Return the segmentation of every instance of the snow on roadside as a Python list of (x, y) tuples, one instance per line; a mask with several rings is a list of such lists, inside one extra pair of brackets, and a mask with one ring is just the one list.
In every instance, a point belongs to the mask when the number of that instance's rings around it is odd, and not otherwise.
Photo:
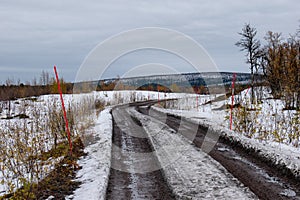
[[(207, 117), (196, 112), (182, 111), (170, 110), (169, 108), (168, 110), (156, 107), (153, 107), (155, 110), (166, 113), (171, 114), (182, 117), (195, 123), (208, 127), (213, 131), (221, 136), (221, 135), (230, 138), (234, 141), (242, 144), (244, 148), (248, 149), (252, 149), (256, 151), (261, 158), (265, 158), (273, 163), (279, 167), (285, 167), (291, 171), (296, 177), (300, 177), (300, 149), (292, 147), (291, 146), (274, 142), (264, 141), (260, 141), (252, 138), (248, 138), (243, 135), (230, 130), (224, 126), (224, 122), (220, 120), (218, 115), (207, 115)], [(200, 119), (199, 115), (201, 115)]]
[(105, 199), (109, 176), (110, 171), (111, 159), (112, 133), (112, 117), (110, 113), (111, 108), (107, 108), (100, 113), (95, 125), (92, 129), (95, 135), (96, 142), (85, 147), (85, 151), (88, 155), (80, 159), (78, 163), (83, 168), (77, 172), (77, 177), (76, 181), (82, 182), (81, 186), (73, 194), (65, 199), (72, 199), (77, 200), (88, 199), (92, 200)]
[(140, 119), (149, 137), (159, 161), (169, 186), (171, 188), (177, 199), (214, 199), (218, 198), (227, 199), (257, 199), (257, 197), (246, 187), (231, 175), (225, 168), (202, 151), (200, 151), (187, 140), (183, 137), (174, 133), (175, 131), (169, 128), (164, 124), (152, 118), (142, 115), (136, 111), (132, 113), (139, 119)]
[(186, 93), (170, 93), (151, 91), (145, 91), (135, 90), (137, 91), (129, 90), (123, 90), (119, 91), (117, 90), (115, 91), (97, 91), (93, 92), (94, 95), (96, 99), (101, 99), (107, 105), (116, 105), (126, 103), (130, 103), (136, 101), (143, 101), (157, 99), (163, 100), (166, 99), (174, 99), (178, 98), (183, 100), (180, 100), (180, 104), (184, 101), (186, 105), (187, 104), (191, 105), (191, 107), (196, 107), (196, 100), (198, 97), (199, 104), (204, 103), (208, 99), (211, 97), (208, 95), (199, 95), (191, 93), (192, 94)]

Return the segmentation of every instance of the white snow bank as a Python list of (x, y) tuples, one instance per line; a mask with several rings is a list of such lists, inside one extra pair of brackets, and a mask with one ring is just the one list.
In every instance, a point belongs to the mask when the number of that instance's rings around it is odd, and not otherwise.
[[(201, 101), (207, 99), (208, 95), (186, 94), (188, 93), (170, 93), (151, 91), (129, 90), (116, 90), (114, 91), (99, 91), (93, 92), (93, 96), (94, 95), (96, 99), (100, 99), (107, 105), (115, 105), (134, 102), (139, 101), (151, 100), (156, 99), (163, 100), (165, 99), (184, 98), (183, 102), (184, 101), (189, 101), (188, 104), (190, 104), (194, 106), (196, 106), (196, 98), (200, 99), (199, 100), (199, 104), (204, 103)], [(190, 100), (193, 99), (195, 100)]]
[(82, 199), (96, 200), (100, 200), (105, 199), (109, 176), (111, 163), (112, 132), (112, 117), (110, 113), (111, 108), (107, 108), (101, 112), (96, 122), (95, 126), (92, 130), (95, 136), (96, 142), (85, 147), (85, 151), (88, 155), (79, 160), (79, 165), (82, 166), (82, 169), (78, 171), (76, 181), (82, 182), (82, 185), (73, 194), (65, 199), (83, 200)]

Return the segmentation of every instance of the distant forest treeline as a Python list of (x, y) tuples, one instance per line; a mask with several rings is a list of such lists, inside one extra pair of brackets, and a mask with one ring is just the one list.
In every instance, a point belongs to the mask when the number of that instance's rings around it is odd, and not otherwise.
[[(225, 85), (225, 89), (228, 90), (232, 80), (233, 73), (227, 72), (220, 73), (192, 73), (168, 75), (151, 76), (127, 78), (122, 79), (118, 78), (88, 82), (76, 83), (77, 92), (87, 92), (95, 90), (100, 91), (123, 90), (145, 90), (167, 92), (182, 92), (204, 94), (208, 93), (207, 85), (217, 85), (215, 86)], [(56, 80), (46, 72), (42, 72), (39, 82), (33, 81), (34, 84), (28, 84), (19, 83), (17, 84), (10, 80), (7, 80), (6, 83), (0, 86), (0, 101), (12, 100), (20, 98), (50, 94), (58, 94)], [(244, 73), (237, 73), (237, 77), (236, 81), (242, 85), (248, 84), (250, 79), (250, 74)], [(74, 83), (68, 83), (61, 79), (61, 86), (63, 93), (71, 94), (73, 91)]]
[[(0, 101), (14, 100), (19, 98), (23, 98), (27, 97), (44, 95), (49, 94), (56, 94), (58, 93), (56, 80), (55, 81), (54, 77), (50, 77), (50, 73), (42, 71), (39, 82), (37, 82), (35, 78), (32, 83), (33, 84), (27, 83), (26, 84), (20, 83), (14, 83), (14, 81), (7, 79), (4, 84), (0, 86)], [(60, 79), (61, 85), (61, 86), (63, 93), (72, 93), (73, 88), (73, 84), (71, 83), (67, 83), (62, 79)]]
[[(120, 90), (148, 90), (152, 91), (173, 92), (181, 92), (203, 94), (208, 94), (208, 85), (211, 90), (215, 86), (214, 92), (218, 92), (216, 89), (219, 88), (220, 90), (219, 92), (223, 92), (225, 87), (226, 92), (232, 83), (233, 73), (229, 72), (222, 72), (218, 73), (212, 72), (208, 72), (204, 73), (188, 73), (184, 74), (164, 75), (137, 77), (117, 79), (110, 79), (102, 80), (98, 82), (94, 82), (93, 85), (97, 85), (97, 91)], [(247, 73), (236, 73), (236, 80), (237, 84), (242, 85), (248, 86), (251, 78), (251, 75)]]
[[(4, 85), (0, 86), (0, 101), (13, 100), (20, 98), (23, 98), (33, 96), (37, 96), (49, 94), (56, 94), (58, 93), (56, 87), (58, 85), (39, 85), (35, 86), (29, 85), (24, 85), (20, 84), (22, 85), (14, 85), (6, 86)], [(63, 93), (72, 93), (73, 84), (71, 83), (64, 83), (62, 84), (63, 88)]]

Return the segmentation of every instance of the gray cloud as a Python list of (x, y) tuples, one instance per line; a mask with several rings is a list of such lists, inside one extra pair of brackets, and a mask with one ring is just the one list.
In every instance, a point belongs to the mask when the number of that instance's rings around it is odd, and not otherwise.
[[(208, 51), (217, 64), (221, 71), (247, 71), (248, 67), (244, 62), (243, 54), (233, 45), (239, 38), (238, 33), (245, 22), (250, 22), (258, 29), (261, 39), (268, 30), (280, 32), (287, 34), (295, 32), (298, 26), (300, 4), (298, 0), (254, 0), (250, 1), (226, 0), (211, 1), (203, 0), (191, 0), (187, 1), (173, 0), (158, 1), (134, 0), (129, 1), (119, 0), (90, 0), (78, 2), (70, 0), (59, 1), (17, 0), (2, 0), (0, 7), (1, 34), (0, 39), (0, 82), (4, 82), (7, 77), (14, 77), (28, 80), (39, 74), (43, 70), (47, 70), (52, 73), (52, 66), (56, 64), (65, 78), (70, 81), (74, 80), (78, 68), (90, 51), (100, 42), (113, 35), (126, 30), (142, 27), (164, 27), (183, 32), (193, 38)], [(117, 75), (121, 72), (116, 69), (109, 76)], [(175, 63), (169, 61), (166, 65)], [(183, 67), (180, 71), (186, 71)]]

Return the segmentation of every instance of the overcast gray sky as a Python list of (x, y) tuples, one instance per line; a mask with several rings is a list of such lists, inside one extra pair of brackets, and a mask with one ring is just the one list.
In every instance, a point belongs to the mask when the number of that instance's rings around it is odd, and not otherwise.
[[(245, 62), (244, 54), (234, 44), (239, 38), (238, 34), (245, 23), (249, 22), (258, 29), (258, 37), (262, 38), (269, 29), (275, 32), (282, 32), (285, 37), (290, 33), (294, 33), (299, 26), (300, 14), (300, 0), (217, 0), (213, 1), (207, 0), (189, 0), (185, 1), (179, 0), (130, 0), (87, 0), (83, 1), (65, 0), (25, 0), (2, 0), (0, 6), (0, 72), (0, 83), (4, 83), (7, 78), (24, 81), (31, 80), (34, 76), (38, 77), (43, 69), (52, 73), (53, 65), (57, 65), (61, 76), (70, 81), (74, 80), (79, 67), (91, 50), (99, 43), (111, 36), (130, 29), (146, 27), (159, 27), (173, 29), (181, 32), (193, 38), (205, 48), (217, 65), (220, 71), (230, 71), (245, 72), (249, 70)], [(184, 72), (193, 71), (188, 65), (173, 55), (146, 50), (141, 52), (136, 52), (121, 58), (112, 64), (112, 68), (106, 73), (105, 77), (121, 76), (132, 67), (150, 62), (173, 66), (177, 71)]]

